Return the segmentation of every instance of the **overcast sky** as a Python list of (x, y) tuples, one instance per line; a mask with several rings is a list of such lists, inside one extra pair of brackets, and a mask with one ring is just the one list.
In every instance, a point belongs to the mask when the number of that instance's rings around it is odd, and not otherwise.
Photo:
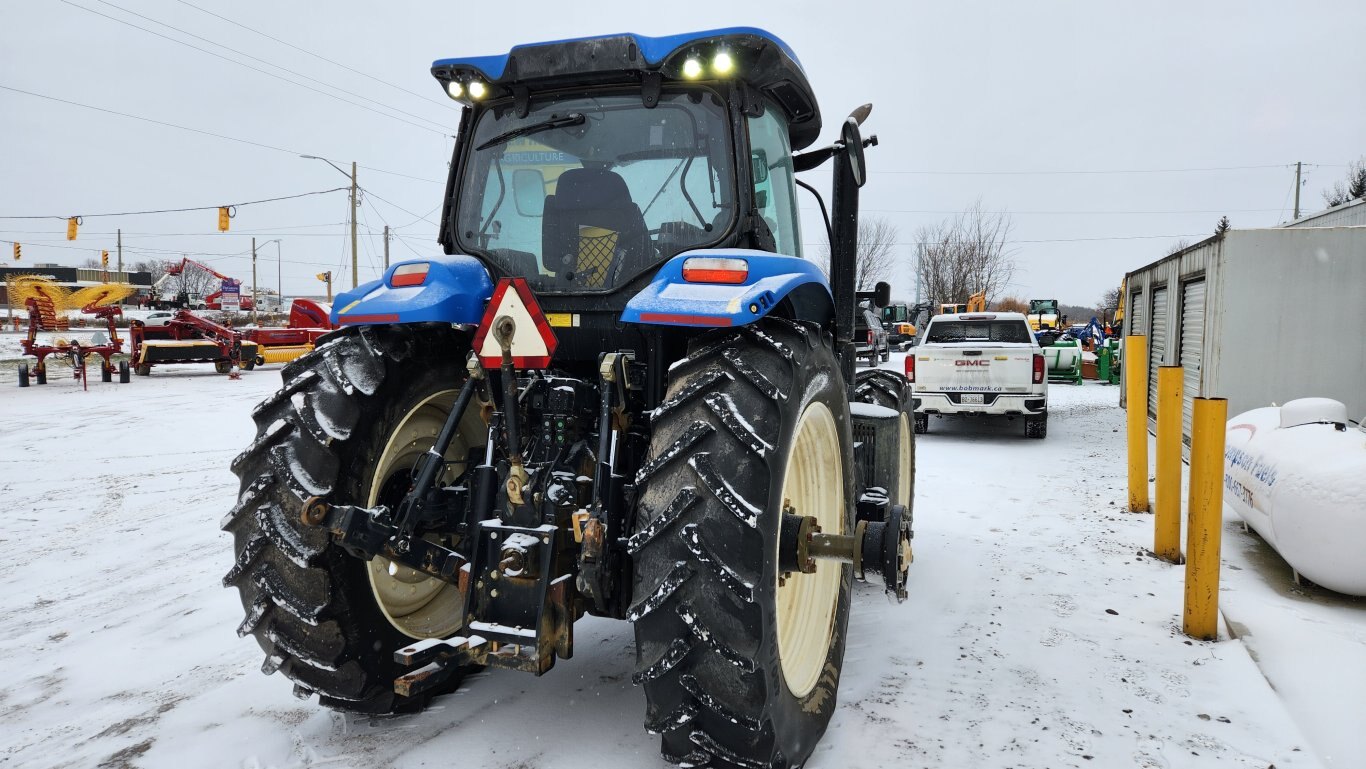
[[(362, 165), (360, 280), (373, 279), (382, 267), (382, 226), (395, 226), (393, 259), (436, 253), (436, 223), (458, 110), (428, 73), (435, 58), (500, 53), (519, 43), (628, 31), (656, 35), (735, 25), (762, 26), (791, 44), (811, 77), (831, 139), (842, 115), (864, 101), (876, 104), (865, 130), (879, 135), (863, 197), (865, 215), (886, 217), (900, 229), (898, 251), (911, 264), (916, 230), (982, 199), (985, 208), (1010, 212), (1018, 274), (1007, 294), (1089, 305), (1129, 270), (1163, 256), (1177, 239), (1200, 240), (1225, 213), (1236, 227), (1270, 227), (1291, 217), (1295, 161), (1306, 162), (1303, 209), (1322, 209), (1321, 193), (1366, 152), (1366, 3), (1356, 0), (1287, 3), (923, 2), (640, 3), (596, 0), (575, 11), (562, 2), (471, 3), (158, 0), (0, 0), (0, 85), (265, 145), (253, 146), (0, 89), (0, 216), (88, 214), (218, 205), (344, 187), (348, 179), (306, 153)], [(228, 234), (217, 233), (215, 212), (86, 218), (77, 242), (68, 243), (63, 221), (0, 219), (0, 240), (24, 243), (24, 263), (77, 264), (114, 246), (114, 229), (124, 229), (125, 261), (188, 254), (250, 284), (250, 241), (280, 240), (260, 249), (259, 285), (274, 288), (281, 268), (286, 294), (322, 293), (314, 273), (331, 268), (340, 288), (350, 284), (345, 192), (240, 208)], [(825, 240), (819, 219), (807, 211), (803, 238), (814, 251)], [(907, 266), (896, 281), (896, 295), (914, 296), (912, 270)], [(178, 39), (278, 77), (167, 40)], [(807, 179), (827, 189), (828, 173), (816, 170)]]

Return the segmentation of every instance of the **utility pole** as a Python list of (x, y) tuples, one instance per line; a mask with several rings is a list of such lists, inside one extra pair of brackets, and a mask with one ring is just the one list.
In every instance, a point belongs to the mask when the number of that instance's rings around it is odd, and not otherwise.
[(1298, 220), (1300, 217), (1300, 198), (1301, 178), (1302, 162), (1296, 162), (1296, 169), (1295, 196), (1293, 220)]
[(390, 229), (388, 225), (385, 225), (384, 230), (384, 266), (386, 273), (390, 265), (389, 245), (390, 240), (389, 231)]
[(257, 262), (256, 239), (254, 236), (252, 239), (252, 298), (253, 302), (252, 317), (253, 324), (257, 321), (258, 305), (257, 278)]
[(351, 218), (352, 271), (352, 288), (356, 288), (358, 284), (358, 246), (357, 223), (358, 204), (357, 183), (357, 163), (353, 160), (351, 171), (351, 188), (350, 192), (352, 213)]
[(282, 259), (281, 255), (282, 251), (281, 241), (277, 238), (276, 242), (277, 248), (277, 296), (278, 304), (277, 311), (282, 312), (284, 304), (282, 274)]
[(117, 273), (120, 277), (120, 280), (122, 280), (123, 267), (122, 256), (121, 227), (117, 231)]

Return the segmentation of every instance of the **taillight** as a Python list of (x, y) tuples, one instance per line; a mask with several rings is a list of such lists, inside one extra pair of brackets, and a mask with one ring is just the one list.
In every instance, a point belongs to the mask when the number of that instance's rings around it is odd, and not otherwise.
[(1045, 372), (1045, 360), (1043, 354), (1033, 354), (1033, 384), (1039, 384), (1044, 382)]
[(746, 260), (739, 258), (713, 257), (691, 257), (684, 260), (682, 270), (684, 280), (689, 282), (706, 283), (740, 284), (746, 281), (748, 274), (748, 264)]
[(430, 263), (420, 262), (419, 263), (405, 264), (396, 267), (391, 277), (390, 282), (393, 287), (400, 287), (419, 286), (424, 283), (429, 271)]
[(906, 355), (904, 362), (904, 372), (908, 382), (913, 383), (915, 382), (915, 361), (916, 357), (914, 353)]
[(870, 328), (867, 332), (867, 337), (866, 341), (868, 345), (872, 346), (875, 342), (874, 337), (874, 333)]

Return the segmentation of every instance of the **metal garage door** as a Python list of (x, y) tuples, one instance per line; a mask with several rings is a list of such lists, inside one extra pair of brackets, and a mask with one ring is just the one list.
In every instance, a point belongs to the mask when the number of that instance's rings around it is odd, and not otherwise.
[(1157, 395), (1158, 367), (1164, 364), (1165, 356), (1165, 344), (1167, 335), (1168, 295), (1166, 288), (1154, 288), (1152, 293), (1151, 330), (1148, 340), (1150, 356), (1149, 367), (1149, 415), (1155, 417), (1156, 413)]
[(1143, 324), (1144, 319), (1143, 304), (1143, 295), (1141, 291), (1130, 294), (1128, 305), (1128, 315), (1125, 322), (1125, 335), (1145, 335), (1146, 331)]
[(1183, 290), (1180, 347), (1180, 364), (1183, 368), (1183, 435), (1190, 436), (1191, 430), (1194, 398), (1200, 396), (1201, 368), (1205, 311), (1205, 281), (1201, 279), (1184, 284)]

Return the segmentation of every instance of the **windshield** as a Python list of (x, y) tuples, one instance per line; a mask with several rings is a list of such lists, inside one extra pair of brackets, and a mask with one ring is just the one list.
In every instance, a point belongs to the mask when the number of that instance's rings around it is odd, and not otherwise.
[(710, 90), (664, 93), (653, 110), (643, 106), (640, 94), (564, 97), (532, 103), (527, 115), (519, 118), (511, 104), (489, 108), (477, 119), (458, 200), (456, 238), (461, 247), (488, 259), (509, 274), (526, 277), (534, 290), (553, 292), (607, 291), (682, 251), (716, 243), (730, 228), (736, 209), (728, 126), (724, 102)]
[(926, 343), (996, 342), (1005, 343), (1029, 343), (1032, 339), (1031, 332), (1023, 321), (1014, 320), (1010, 321), (958, 321), (936, 322), (931, 325), (926, 339)]

